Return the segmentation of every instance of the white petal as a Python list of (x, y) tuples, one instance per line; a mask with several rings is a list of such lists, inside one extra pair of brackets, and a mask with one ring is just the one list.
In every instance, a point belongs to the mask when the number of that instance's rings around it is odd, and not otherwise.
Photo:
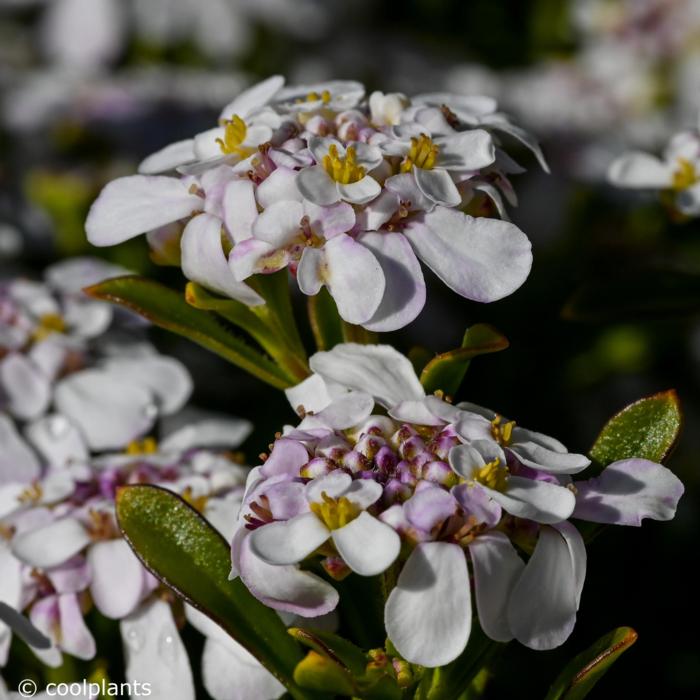
[(92, 574), (91, 593), (96, 606), (102, 614), (109, 618), (120, 619), (133, 612), (140, 601), (143, 591), (143, 567), (126, 542), (121, 539), (95, 542), (88, 550), (87, 558)]
[(295, 386), (285, 390), (285, 394), (290, 405), (295, 411), (301, 406), (307, 412), (317, 412), (322, 410), (331, 403), (331, 397), (327, 386), (322, 377), (318, 374), (313, 374)]
[(323, 502), (322, 494), (325, 492), (330, 498), (337, 498), (345, 494), (351, 486), (353, 482), (351, 476), (347, 473), (340, 469), (336, 469), (328, 474), (310, 481), (305, 488), (305, 493), (309, 502)]
[(265, 209), (275, 203), (282, 201), (301, 201), (302, 197), (298, 190), (296, 183), (297, 172), (290, 168), (282, 167), (278, 167), (264, 180), (259, 184), (256, 190), (256, 194), (257, 202)]
[(155, 698), (178, 700), (195, 700), (195, 692), (190, 665), (186, 650), (181, 640), (169, 604), (156, 598), (147, 603), (119, 623), (123, 642), (125, 659), (125, 678), (132, 683), (149, 684)]
[(370, 176), (366, 176), (357, 182), (346, 184), (338, 183), (337, 189), (341, 197), (345, 200), (354, 204), (363, 205), (369, 202), (379, 195), (381, 191), (381, 187), (377, 181)]
[(416, 318), (423, 308), (426, 296), (426, 288), (420, 264), (406, 238), (398, 233), (365, 232), (357, 240), (370, 249), (382, 268), (385, 280), (385, 291), (380, 305), (371, 319), (363, 324), (365, 328), (377, 332), (389, 332), (406, 326)]
[(79, 431), (66, 417), (59, 414), (53, 414), (44, 417), (26, 427), (25, 432), (28, 439), (39, 452), (47, 463), (52, 466), (63, 466), (72, 462), (86, 462), (90, 453)]
[(424, 398), (425, 394), (411, 363), (406, 357), (388, 345), (365, 345), (350, 343), (336, 345), (331, 351), (318, 352), (310, 358), (310, 368), (324, 378), (348, 388), (370, 394), (380, 403), (388, 409), (405, 400)]
[(424, 425), (429, 425), (438, 426), (444, 423), (440, 418), (436, 417), (430, 409), (425, 399), (410, 400), (403, 401), (389, 411), (389, 415), (399, 421)]
[(441, 168), (437, 168), (429, 170), (418, 168), (414, 168), (414, 176), (418, 187), (425, 196), (437, 204), (449, 207), (455, 207), (459, 205), (462, 198), (455, 184), (447, 170)]
[(469, 577), (464, 553), (458, 545), (440, 542), (429, 542), (418, 545), (409, 558), (399, 576), (396, 587), (392, 591), (385, 606), (385, 624), (388, 636), (402, 656), (408, 661), (429, 667), (442, 666), (457, 658), (466, 646), (471, 631), (471, 607)]
[(439, 168), (446, 168), (454, 170), (478, 170), (492, 164), (495, 159), (495, 151), (493, 141), (489, 133), (482, 129), (475, 129), (436, 139), (439, 150), (437, 162)]
[(285, 81), (283, 76), (278, 75), (274, 75), (248, 88), (242, 92), (222, 109), (220, 116), (221, 119), (230, 119), (234, 115), (245, 116), (267, 104), (283, 86)]
[(397, 559), (401, 546), (400, 537), (391, 527), (378, 520), (364, 510), (359, 516), (345, 526), (333, 531), (332, 536), (333, 541), (340, 555), (348, 566), (356, 573), (363, 576), (373, 576), (382, 573)]
[(161, 176), (134, 175), (117, 179), (109, 183), (103, 190), (91, 208), (85, 224), (88, 240), (95, 246), (109, 246), (117, 244), (158, 227), (189, 216), (193, 213), (202, 209), (203, 199), (190, 193), (187, 184), (180, 179)]
[(280, 565), (294, 564), (301, 561), (313, 552), (329, 538), (330, 532), (318, 517), (313, 513), (306, 513), (286, 521), (273, 522), (258, 528), (251, 532), (249, 537), (251, 551), (258, 557), (271, 564)]
[(671, 165), (651, 155), (641, 152), (632, 152), (622, 156), (613, 162), (608, 171), (608, 179), (613, 185), (626, 188), (638, 188), (661, 189), (670, 187), (673, 179), (673, 169)]
[(342, 495), (361, 508), (365, 509), (377, 502), (381, 497), (383, 493), (382, 485), (372, 479), (363, 479), (355, 479), (350, 486), (344, 491)]
[(171, 451), (180, 452), (196, 447), (207, 447), (211, 448), (218, 447), (235, 448), (241, 445), (252, 431), (252, 425), (249, 421), (236, 418), (219, 417), (201, 420), (183, 425), (181, 428), (171, 433), (160, 442), (160, 449), (165, 452)]
[(181, 241), (182, 271), (187, 278), (211, 290), (240, 301), (249, 306), (264, 304), (264, 300), (246, 284), (237, 280), (229, 267), (228, 262), (223, 250), (221, 238), (221, 220), (208, 214), (200, 214), (192, 219), (185, 228)]
[(268, 564), (253, 554), (249, 545), (249, 537), (245, 537), (240, 544), (240, 576), (244, 583), (259, 600), (274, 609), (298, 614), (304, 617), (315, 617), (334, 610), (339, 601), (338, 593), (332, 586), (316, 575), (300, 570), (293, 566), (278, 566)]
[(0, 360), (0, 386), (7, 398), (7, 408), (9, 412), (21, 419), (26, 420), (36, 418), (44, 412), (48, 406), (51, 398), (51, 383), (47, 376), (41, 371), (37, 365), (24, 355), (17, 353), (13, 353)]
[(303, 250), (302, 256), (297, 269), (297, 280), (300, 290), (305, 294), (309, 296), (314, 296), (319, 293), (325, 282), (325, 255), (322, 249), (308, 247)]
[(595, 522), (634, 526), (641, 526), (643, 518), (665, 521), (672, 519), (675, 515), (677, 504), (684, 491), (684, 485), (672, 472), (662, 465), (647, 460), (634, 458), (615, 462), (607, 466), (599, 476), (588, 480), (575, 482), (577, 492), (574, 517)]
[(251, 237), (253, 225), (258, 216), (258, 211), (256, 203), (253, 183), (247, 179), (235, 179), (226, 185), (222, 201), (225, 224), (234, 242), (238, 243)]
[(582, 592), (585, 581), (587, 565), (587, 555), (584, 541), (581, 535), (575, 526), (567, 521), (552, 525), (552, 527), (557, 530), (567, 543), (572, 562), (573, 567), (576, 591), (576, 598), (577, 610), (579, 605)]
[(371, 396), (360, 392), (350, 392), (335, 399), (325, 408), (314, 416), (325, 425), (335, 430), (342, 430), (350, 428), (359, 424), (370, 415), (374, 406), (374, 401)]
[(476, 605), (482, 630), (492, 639), (501, 642), (510, 641), (514, 636), (510, 628), (507, 617), (508, 602), (512, 590), (524, 568), (524, 563), (520, 558), (507, 536), (501, 532), (493, 531), (476, 537), (469, 547), (474, 572)]
[(71, 517), (65, 517), (31, 531), (16, 536), (12, 543), (12, 549), (16, 556), (29, 565), (41, 568), (49, 568), (63, 563), (82, 550), (90, 541), (90, 537), (86, 530), (80, 522)]
[(296, 185), (302, 196), (310, 201), (322, 206), (334, 204), (340, 200), (340, 195), (336, 184), (326, 172), (322, 166), (316, 165), (317, 166), (308, 167), (300, 171), (296, 178)]
[(424, 214), (422, 219), (408, 225), (404, 232), (420, 259), (438, 275), (446, 285), (459, 294), (475, 301), (488, 302), (495, 301), (512, 293), (524, 282), (529, 273), (532, 262), (531, 246), (526, 236), (513, 224), (495, 219), (474, 218), (452, 209), (437, 207), (434, 211)]
[(554, 451), (532, 442), (518, 443), (514, 442), (509, 449), (518, 459), (521, 463), (534, 469), (554, 474), (576, 474), (587, 468), (590, 464), (590, 460), (583, 455), (574, 453)]
[(89, 446), (94, 450), (120, 449), (149, 430), (153, 424), (158, 412), (152, 393), (145, 387), (126, 382), (120, 382), (108, 373), (97, 370), (86, 370), (68, 376), (55, 387), (54, 400), (59, 411), (67, 416), (81, 431)]
[(548, 174), (550, 170), (540, 146), (535, 137), (528, 132), (502, 118), (498, 118), (494, 115), (482, 120), (483, 124), (488, 126), (493, 129), (501, 131), (513, 137), (524, 145), (534, 154), (543, 170)]
[(181, 165), (192, 162), (195, 158), (193, 146), (194, 144), (193, 139), (186, 139), (168, 145), (147, 157), (139, 164), (138, 169), (139, 174), (146, 175), (156, 174), (166, 172), (172, 170)]
[(506, 460), (505, 455), (498, 444), (490, 440), (476, 440), (469, 444), (459, 445), (452, 448), (449, 453), (449, 462), (454, 472), (466, 479), (473, 479), (476, 473), (488, 463), (498, 459), (502, 465), (506, 465)]
[(569, 489), (544, 481), (534, 480), (522, 477), (509, 476), (505, 492), (501, 492), (484, 487), (492, 498), (500, 504), (508, 513), (537, 522), (549, 524), (559, 522), (571, 516), (575, 505), (575, 496)]
[(261, 240), (277, 248), (287, 245), (300, 235), (301, 229), (301, 220), (304, 215), (304, 210), (301, 202), (289, 201), (280, 201), (272, 204), (259, 215), (253, 227), (253, 233), (256, 239)]
[(58, 604), (61, 628), (60, 637), (60, 648), (69, 654), (83, 660), (88, 660), (94, 658), (96, 651), (96, 643), (85, 622), (76, 593), (58, 595)]
[(29, 483), (38, 477), (40, 472), (40, 465), (37, 457), (21, 438), (14, 425), (13, 421), (7, 416), (0, 413), (0, 444), (2, 448), (0, 452), (0, 485), (18, 482), (23, 483)]
[(516, 639), (529, 648), (540, 650), (552, 649), (562, 644), (570, 635), (575, 625), (577, 605), (577, 587), (572, 558), (566, 541), (554, 528), (542, 527), (534, 552), (512, 592), (508, 608), (508, 620)]

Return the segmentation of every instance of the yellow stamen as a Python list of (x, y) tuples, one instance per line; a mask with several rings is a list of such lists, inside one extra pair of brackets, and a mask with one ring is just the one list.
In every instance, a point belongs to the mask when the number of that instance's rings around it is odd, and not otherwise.
[(682, 157), (677, 159), (678, 167), (673, 176), (672, 186), (674, 190), (679, 191), (683, 190), (693, 185), (700, 179), (693, 163)]
[(216, 142), (224, 154), (232, 154), (247, 155), (250, 150), (240, 147), (246, 138), (247, 128), (245, 121), (238, 115), (233, 115), (232, 119), (224, 121), (224, 139), (217, 138)]
[(322, 101), (324, 104), (328, 104), (331, 99), (331, 93), (327, 90), (323, 90), (320, 94), (314, 91), (307, 94), (305, 100), (298, 100), (301, 102), (305, 101), (308, 102)]
[(428, 170), (432, 169), (435, 165), (439, 151), (438, 146), (434, 144), (431, 138), (424, 134), (419, 135), (421, 136), (411, 138), (411, 146), (408, 154), (401, 163), (400, 170), (403, 173), (408, 172), (414, 167)]
[(145, 454), (152, 454), (157, 452), (158, 448), (157, 441), (152, 437), (147, 437), (142, 440), (135, 440), (130, 442), (127, 446), (125, 452), (126, 454), (135, 456)]
[(43, 493), (40, 483), (34, 483), (25, 488), (19, 495), (17, 500), (21, 503), (38, 503), (42, 497)]
[(190, 486), (188, 486), (182, 491), (181, 498), (199, 512), (203, 512), (207, 504), (208, 498), (206, 495), (202, 495), (195, 497)]
[(503, 422), (502, 416), (498, 415), (491, 421), (491, 432), (494, 439), (502, 446), (507, 446), (511, 443), (513, 430), (516, 424), (515, 421), (511, 421)]
[(366, 168), (357, 164), (356, 157), (356, 149), (353, 145), (347, 148), (345, 157), (340, 157), (336, 144), (331, 144), (327, 155), (323, 157), (322, 166), (333, 180), (342, 184), (347, 184), (356, 182), (362, 179), (366, 174)]
[(508, 476), (508, 468), (501, 466), (500, 459), (496, 459), (484, 465), (476, 474), (473, 480), (490, 488), (499, 491), (503, 491), (506, 485)]
[(355, 504), (345, 497), (335, 498), (329, 497), (325, 490), (322, 494), (323, 502), (310, 503), (310, 508), (324, 523), (331, 530), (340, 529), (359, 516), (361, 509)]
[(53, 333), (64, 333), (66, 330), (66, 324), (64, 320), (59, 314), (49, 313), (41, 316), (38, 320), (38, 324), (32, 334), (32, 339), (35, 341), (41, 341)]

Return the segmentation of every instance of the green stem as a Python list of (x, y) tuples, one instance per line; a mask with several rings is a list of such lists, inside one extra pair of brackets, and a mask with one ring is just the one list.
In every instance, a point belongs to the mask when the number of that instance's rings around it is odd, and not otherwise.
[(352, 342), (362, 344), (376, 344), (378, 341), (378, 334), (368, 330), (358, 325), (354, 325), (343, 321), (343, 335), (345, 342)]

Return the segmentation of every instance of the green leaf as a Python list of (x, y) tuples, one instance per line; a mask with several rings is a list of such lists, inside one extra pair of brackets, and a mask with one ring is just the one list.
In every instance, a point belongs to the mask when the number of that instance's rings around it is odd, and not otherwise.
[(357, 689), (350, 673), (344, 667), (327, 656), (318, 653), (310, 650), (307, 655), (297, 666), (294, 672), (294, 679), (300, 687), (315, 691), (355, 698)]
[(335, 634), (319, 630), (300, 628), (289, 628), (288, 633), (303, 645), (339, 663), (355, 675), (364, 675), (367, 664), (367, 658), (364, 652), (351, 642)]
[(602, 637), (591, 646), (568, 663), (550, 688), (545, 700), (581, 700), (586, 697), (595, 685), (622, 653), (626, 651), (637, 639), (637, 633), (631, 627), (620, 627)]
[(196, 511), (173, 492), (151, 485), (133, 485), (119, 489), (116, 500), (117, 519), (125, 538), (146, 568), (189, 603), (206, 614), (249, 651), (286, 686), (295, 698), (308, 698), (294, 680), (294, 669), (302, 657), (298, 646), (289, 635), (277, 614), (254, 598), (239, 578), (230, 581), (230, 548), (222, 536)]
[(486, 324), (476, 324), (466, 330), (461, 347), (438, 355), (428, 362), (421, 374), (421, 383), (428, 394), (440, 390), (449, 395), (454, 395), (457, 391), (463, 380), (471, 359), (479, 355), (496, 352), (506, 349), (509, 344), (507, 339), (501, 333), (491, 326)]
[(152, 280), (137, 276), (125, 276), (106, 280), (85, 290), (90, 296), (122, 305), (140, 314), (156, 325), (185, 337), (212, 351), (276, 388), (283, 389), (295, 383), (268, 358), (250, 346), (224, 326), (213, 313), (195, 308), (186, 302), (182, 294)]
[(343, 342), (343, 323), (338, 314), (334, 300), (324, 286), (317, 295), (309, 297), (307, 304), (309, 320), (318, 351), (329, 350), (336, 345)]
[(656, 267), (617, 270), (607, 278), (587, 282), (574, 293), (562, 311), (562, 317), (571, 320), (596, 322), (625, 319), (646, 318), (667, 319), (670, 315), (683, 316), (700, 313), (700, 274), (682, 270)]
[(682, 416), (677, 395), (674, 390), (668, 390), (642, 399), (628, 406), (611, 418), (603, 428), (590, 451), (590, 456), (601, 466), (606, 466), (614, 461), (636, 457), (661, 462), (670, 452), (678, 438), (682, 422)]

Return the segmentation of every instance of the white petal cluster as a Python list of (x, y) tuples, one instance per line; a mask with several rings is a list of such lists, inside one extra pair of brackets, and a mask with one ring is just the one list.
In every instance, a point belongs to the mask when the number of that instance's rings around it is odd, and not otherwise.
[[(426, 297), (422, 265), (429, 267), (450, 289), (470, 299), (487, 303), (509, 295), (525, 281), (532, 263), (529, 239), (507, 219), (504, 200), (516, 203), (508, 175), (522, 170), (501, 148), (500, 134), (510, 135), (541, 155), (534, 140), (499, 113), (493, 100), (438, 93), (408, 98), (401, 94), (372, 93), (367, 99), (363, 85), (349, 80), (285, 88), (282, 77), (273, 76), (242, 93), (223, 109), (217, 127), (170, 145), (142, 161), (138, 174), (110, 182), (92, 206), (85, 228), (93, 244), (107, 247), (148, 232), (150, 241), (162, 248), (164, 239), (179, 244), (179, 264), (188, 279), (252, 307), (264, 301), (249, 284), (255, 276), (288, 268), (304, 294), (313, 296), (326, 286), (345, 321), (376, 331), (391, 331), (409, 324), (422, 310)], [(484, 200), (501, 219), (470, 216), (483, 210)]]

